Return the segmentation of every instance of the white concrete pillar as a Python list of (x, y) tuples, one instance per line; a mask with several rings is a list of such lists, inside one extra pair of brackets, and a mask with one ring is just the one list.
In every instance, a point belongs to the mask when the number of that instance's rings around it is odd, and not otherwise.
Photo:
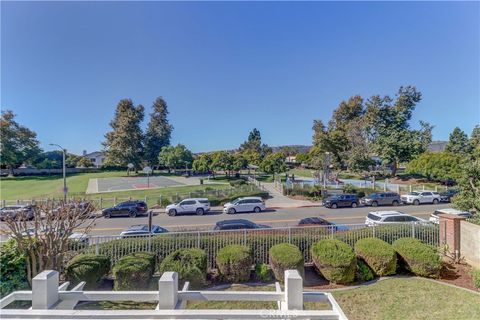
[(157, 309), (174, 309), (177, 304), (178, 300), (178, 274), (175, 272), (164, 272), (159, 281), (159, 301)]
[(303, 310), (303, 280), (298, 271), (299, 270), (285, 270), (285, 303), (287, 310)]
[(58, 289), (59, 285), (59, 272), (52, 270), (46, 270), (35, 276), (32, 280), (32, 309), (38, 309), (36, 310), (46, 309), (50, 309), (53, 305), (57, 303), (59, 299)]

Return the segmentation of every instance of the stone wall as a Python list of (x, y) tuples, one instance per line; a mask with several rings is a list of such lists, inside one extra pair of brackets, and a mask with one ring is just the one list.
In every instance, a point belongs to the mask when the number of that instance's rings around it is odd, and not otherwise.
[(480, 268), (480, 225), (477, 225), (464, 220), (460, 222), (460, 252), (461, 256), (465, 259), (467, 263), (477, 268)]

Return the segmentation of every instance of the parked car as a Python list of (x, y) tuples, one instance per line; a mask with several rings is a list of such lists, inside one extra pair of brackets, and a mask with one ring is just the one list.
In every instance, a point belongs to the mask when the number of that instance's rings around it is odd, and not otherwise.
[(400, 204), (401, 203), (401, 199), (399, 194), (394, 192), (375, 192), (361, 199), (361, 203), (367, 206), (370, 206), (375, 207), (381, 205), (391, 205), (396, 206)]
[(146, 214), (148, 209), (147, 204), (143, 201), (137, 200), (128, 201), (122, 202), (113, 207), (102, 210), (102, 215), (106, 218), (110, 218), (114, 216), (124, 216), (126, 215), (130, 217), (135, 217), (140, 214)]
[(451, 200), (458, 192), (458, 190), (454, 189), (450, 189), (448, 190), (440, 193), (440, 201), (443, 202), (451, 202)]
[(429, 221), (433, 223), (439, 224), (439, 218), (438, 214), (448, 214), (460, 216), (461, 217), (470, 218), (474, 215), (472, 213), (467, 211), (463, 211), (451, 208), (445, 208), (441, 209), (438, 209), (433, 212), (430, 216)]
[(120, 233), (120, 237), (137, 236), (145, 236), (150, 234), (155, 235), (156, 235), (168, 232), (168, 230), (157, 225), (152, 225), (151, 232), (149, 232), (148, 227), (149, 226), (145, 224), (141, 224), (139, 225), (133, 225), (126, 229)]
[(354, 208), (358, 206), (359, 202), (358, 198), (356, 195), (352, 194), (339, 194), (327, 198), (323, 201), (325, 207), (335, 209), (339, 207), (350, 207)]
[(265, 203), (261, 197), (242, 197), (244, 198), (239, 198), (231, 202), (225, 204), (223, 210), (224, 213), (233, 214), (240, 212), (255, 212), (257, 213), (266, 210)]
[(319, 217), (307, 217), (309, 218), (304, 218), (299, 221), (298, 225), (299, 227), (318, 226), (324, 226), (329, 227), (329, 226), (333, 227), (333, 230), (338, 231), (348, 231), (348, 227), (342, 225), (338, 225), (334, 223)]
[(210, 211), (210, 201), (206, 198), (192, 198), (190, 199), (185, 199), (177, 203), (171, 204), (166, 207), (166, 213), (170, 216), (175, 216), (178, 214), (188, 214), (195, 213), (198, 215), (202, 215), (206, 212)]
[(79, 232), (73, 232), (69, 237), (70, 240), (74, 242), (85, 244), (88, 244), (89, 238), (89, 237), (87, 234)]
[(8, 218), (13, 219), (23, 219), (32, 220), (34, 217), (34, 210), (32, 205), (9, 205), (11, 206), (6, 206), (0, 209), (0, 220), (4, 221), (4, 220)]
[(421, 191), (417, 192), (412, 192), (406, 195), (402, 195), (401, 197), (402, 203), (409, 204), (419, 205), (424, 203), (437, 204), (440, 202), (441, 197), (439, 193), (434, 191)]
[(251, 229), (257, 229), (270, 228), (269, 226), (257, 224), (251, 221), (244, 219), (233, 219), (232, 220), (228, 220), (218, 221), (215, 226), (214, 230), (224, 231), (225, 230), (230, 230)]
[(372, 211), (374, 212), (369, 212), (364, 223), (368, 226), (388, 224), (397, 223), (417, 223), (424, 224), (428, 223), (426, 220), (397, 211)]

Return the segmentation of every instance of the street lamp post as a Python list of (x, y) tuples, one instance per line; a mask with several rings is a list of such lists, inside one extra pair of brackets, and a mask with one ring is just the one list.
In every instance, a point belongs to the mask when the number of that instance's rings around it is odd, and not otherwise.
[(52, 144), (51, 142), (50, 146), (56, 146), (60, 148), (63, 154), (63, 189), (64, 199), (64, 203), (66, 203), (68, 190), (67, 188), (66, 177), (66, 149), (65, 149), (61, 146), (57, 144)]

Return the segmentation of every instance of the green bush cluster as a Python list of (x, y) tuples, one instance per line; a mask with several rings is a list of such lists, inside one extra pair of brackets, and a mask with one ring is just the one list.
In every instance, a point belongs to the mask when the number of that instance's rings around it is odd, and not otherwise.
[(246, 184), (246, 181), (243, 179), (235, 179), (237, 180), (232, 180), (228, 183), (233, 187), (236, 187), (241, 186)]
[(11, 239), (7, 241), (7, 242), (0, 246), (0, 296), (5, 296), (13, 291), (27, 288), (28, 286), (26, 271), (26, 262), (24, 254), (20, 252), (15, 241)]
[(298, 270), (301, 276), (304, 277), (304, 261), (303, 254), (297, 246), (290, 244), (286, 243), (282, 243), (271, 247), (269, 251), (269, 263), (272, 270), (274, 274), (276, 279), (281, 282), (284, 282), (284, 274), (285, 270), (294, 269)]
[(396, 270), (396, 253), (392, 246), (383, 240), (376, 238), (364, 238), (356, 242), (354, 247), (356, 255), (366, 263), (373, 271), (378, 276), (385, 276), (395, 274)]
[(65, 267), (65, 276), (67, 280), (74, 284), (84, 281), (86, 282), (85, 288), (90, 289), (97, 288), (103, 278), (109, 273), (111, 263), (109, 257), (101, 255), (85, 254), (78, 254), (68, 261)]
[(399, 256), (400, 260), (404, 263), (406, 268), (413, 273), (420, 276), (436, 278), (439, 276), (442, 265), (440, 256), (435, 247), (426, 244), (417, 239), (411, 238), (403, 238), (397, 240), (393, 243), (393, 247)]
[(363, 282), (373, 280), (375, 277), (373, 270), (364, 262), (361, 260), (357, 260), (357, 265), (355, 278), (360, 281)]
[(216, 261), (220, 274), (225, 281), (232, 282), (241, 282), (248, 281), (250, 278), (251, 268), (253, 264), (253, 261), (250, 249), (248, 247), (240, 245), (229, 245), (219, 250), (216, 257)]
[(147, 252), (139, 252), (124, 256), (115, 264), (112, 271), (115, 278), (114, 285), (114, 290), (140, 290), (148, 288), (151, 279), (155, 268), (155, 255)]
[(312, 258), (316, 267), (325, 278), (331, 282), (343, 284), (352, 282), (354, 280), (356, 267), (356, 258), (353, 249), (347, 244), (341, 241), (334, 239), (326, 239), (315, 243), (312, 247)]
[(271, 272), (269, 268), (269, 265), (264, 263), (257, 263), (255, 266), (255, 276), (256, 280), (263, 282), (268, 282), (272, 280)]
[(472, 270), (472, 276), (474, 284), (475, 287), (480, 289), (480, 269), (475, 269), (477, 270)]
[(207, 259), (205, 251), (197, 248), (192, 248), (188, 249), (180, 249), (173, 252), (166, 257), (161, 263), (159, 268), (160, 274), (169, 271), (176, 271), (179, 275), (179, 280), (182, 282), (189, 281), (191, 286), (194, 288), (199, 288), (205, 285), (206, 281), (207, 267)]

